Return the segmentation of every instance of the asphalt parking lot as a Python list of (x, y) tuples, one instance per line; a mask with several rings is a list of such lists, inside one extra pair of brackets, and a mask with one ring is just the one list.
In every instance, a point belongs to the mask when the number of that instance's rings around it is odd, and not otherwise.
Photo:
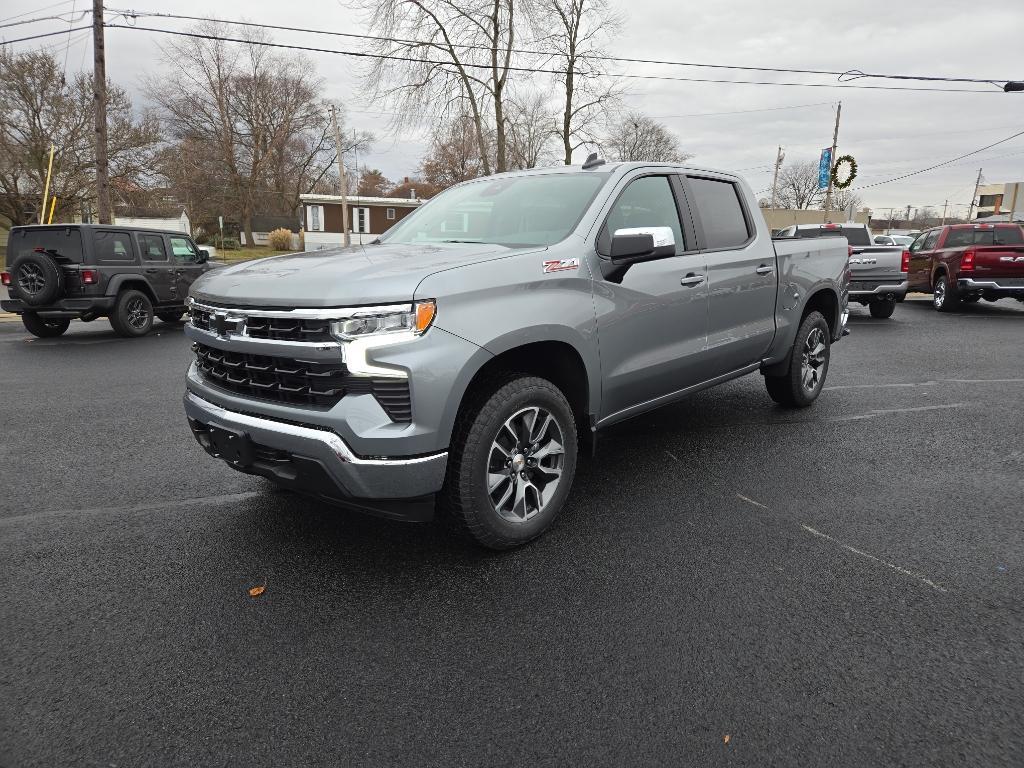
[(754, 375), (602, 433), (597, 460), (584, 465), (558, 527), (526, 549), (500, 554), (478, 551), (434, 525), (384, 522), (276, 491), (207, 457), (193, 441), (182, 414), (183, 375), (192, 354), (179, 327), (161, 325), (144, 340), (117, 339), (104, 321), (80, 323), (61, 339), (33, 340), (17, 323), (0, 322), (0, 766), (277, 765), (1021, 765), (1024, 737), (1024, 305), (1009, 299), (942, 316), (918, 298), (899, 305), (893, 320), (876, 320), (854, 307), (850, 335), (835, 347), (826, 392), (812, 409), (795, 413), (775, 408)]

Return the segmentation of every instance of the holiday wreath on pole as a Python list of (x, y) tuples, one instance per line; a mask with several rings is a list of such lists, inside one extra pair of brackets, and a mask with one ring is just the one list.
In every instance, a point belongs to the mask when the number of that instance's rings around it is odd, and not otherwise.
[[(844, 189), (848, 188), (856, 177), (858, 168), (857, 163), (853, 156), (849, 155), (844, 155), (837, 158), (832, 170), (832, 183), (834, 188), (839, 189)], [(848, 164), (849, 168), (848, 174), (844, 180), (840, 181), (839, 174), (840, 165)]]

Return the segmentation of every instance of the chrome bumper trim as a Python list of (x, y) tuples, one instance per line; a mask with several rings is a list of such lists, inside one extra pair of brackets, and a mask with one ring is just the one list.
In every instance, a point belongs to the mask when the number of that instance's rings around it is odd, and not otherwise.
[(957, 280), (958, 288), (973, 290), (990, 290), (1013, 291), (1024, 291), (1024, 285), (1006, 286), (1000, 284), (994, 280), (990, 281), (978, 281), (971, 278), (961, 278)]
[[(890, 294), (905, 295), (908, 289), (908, 281), (904, 281), (898, 284), (886, 284), (877, 286), (871, 290), (849, 290), (850, 296), (859, 296), (885, 294)], [(866, 281), (857, 281), (861, 283)]]

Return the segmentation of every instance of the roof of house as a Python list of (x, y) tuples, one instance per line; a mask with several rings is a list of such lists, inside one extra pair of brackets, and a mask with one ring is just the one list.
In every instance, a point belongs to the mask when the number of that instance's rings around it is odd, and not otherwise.
[[(419, 199), (387, 197), (375, 197), (350, 195), (346, 197), (348, 205), (375, 205), (393, 207), (415, 207), (426, 201)], [(299, 199), (307, 203), (328, 203), (339, 204), (343, 201), (340, 195), (302, 194)]]

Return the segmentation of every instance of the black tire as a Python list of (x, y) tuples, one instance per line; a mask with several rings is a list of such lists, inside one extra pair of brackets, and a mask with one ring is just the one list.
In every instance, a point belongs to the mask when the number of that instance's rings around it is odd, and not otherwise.
[[(982, 297), (976, 294), (964, 296), (960, 299), (964, 304), (977, 303)], [(994, 299), (989, 299), (990, 302)]]
[(890, 318), (893, 314), (896, 307), (896, 301), (891, 299), (872, 302), (869, 306), (869, 310), (872, 317), (881, 319)]
[[(776, 403), (788, 408), (800, 408), (809, 406), (815, 401), (823, 388), (829, 367), (831, 338), (828, 324), (819, 312), (814, 311), (808, 314), (798, 329), (790, 357), (789, 369), (785, 374), (777, 376), (765, 376), (765, 384), (769, 395)], [(812, 336), (825, 346), (819, 351), (816, 343), (813, 348), (807, 348)], [(811, 387), (804, 382), (806, 377), (810, 377)]]
[(114, 332), (123, 337), (140, 337), (146, 335), (152, 327), (154, 319), (153, 304), (145, 293), (135, 289), (128, 289), (122, 291), (118, 296), (114, 308), (109, 316), (109, 320)]
[(933, 306), (937, 311), (944, 312), (952, 312), (959, 308), (961, 300), (959, 293), (948, 277), (945, 273), (941, 273), (936, 277), (933, 289)]
[(58, 300), (64, 293), (64, 278), (62, 270), (53, 258), (45, 253), (32, 252), (19, 257), (14, 263), (11, 270), (12, 282), (18, 289), (18, 297), (28, 306), (36, 307), (49, 305)]
[[(542, 378), (521, 374), (506, 376), (470, 394), (454, 429), (446, 479), (438, 500), (439, 511), (482, 546), (499, 550), (520, 546), (539, 536), (553, 524), (570, 491), (577, 463), (577, 436), (573, 412), (563, 393), (552, 383)], [(539, 454), (557, 444), (562, 453), (551, 450), (538, 460), (531, 457), (533, 449)]]
[(179, 323), (183, 320), (185, 313), (184, 309), (179, 311), (165, 311), (156, 313), (156, 317), (163, 322), (171, 324)]
[(48, 338), (57, 337), (66, 332), (70, 324), (70, 319), (47, 319), (39, 317), (36, 313), (24, 312), (21, 316), (22, 321), (26, 329), (35, 336), (41, 338)]

